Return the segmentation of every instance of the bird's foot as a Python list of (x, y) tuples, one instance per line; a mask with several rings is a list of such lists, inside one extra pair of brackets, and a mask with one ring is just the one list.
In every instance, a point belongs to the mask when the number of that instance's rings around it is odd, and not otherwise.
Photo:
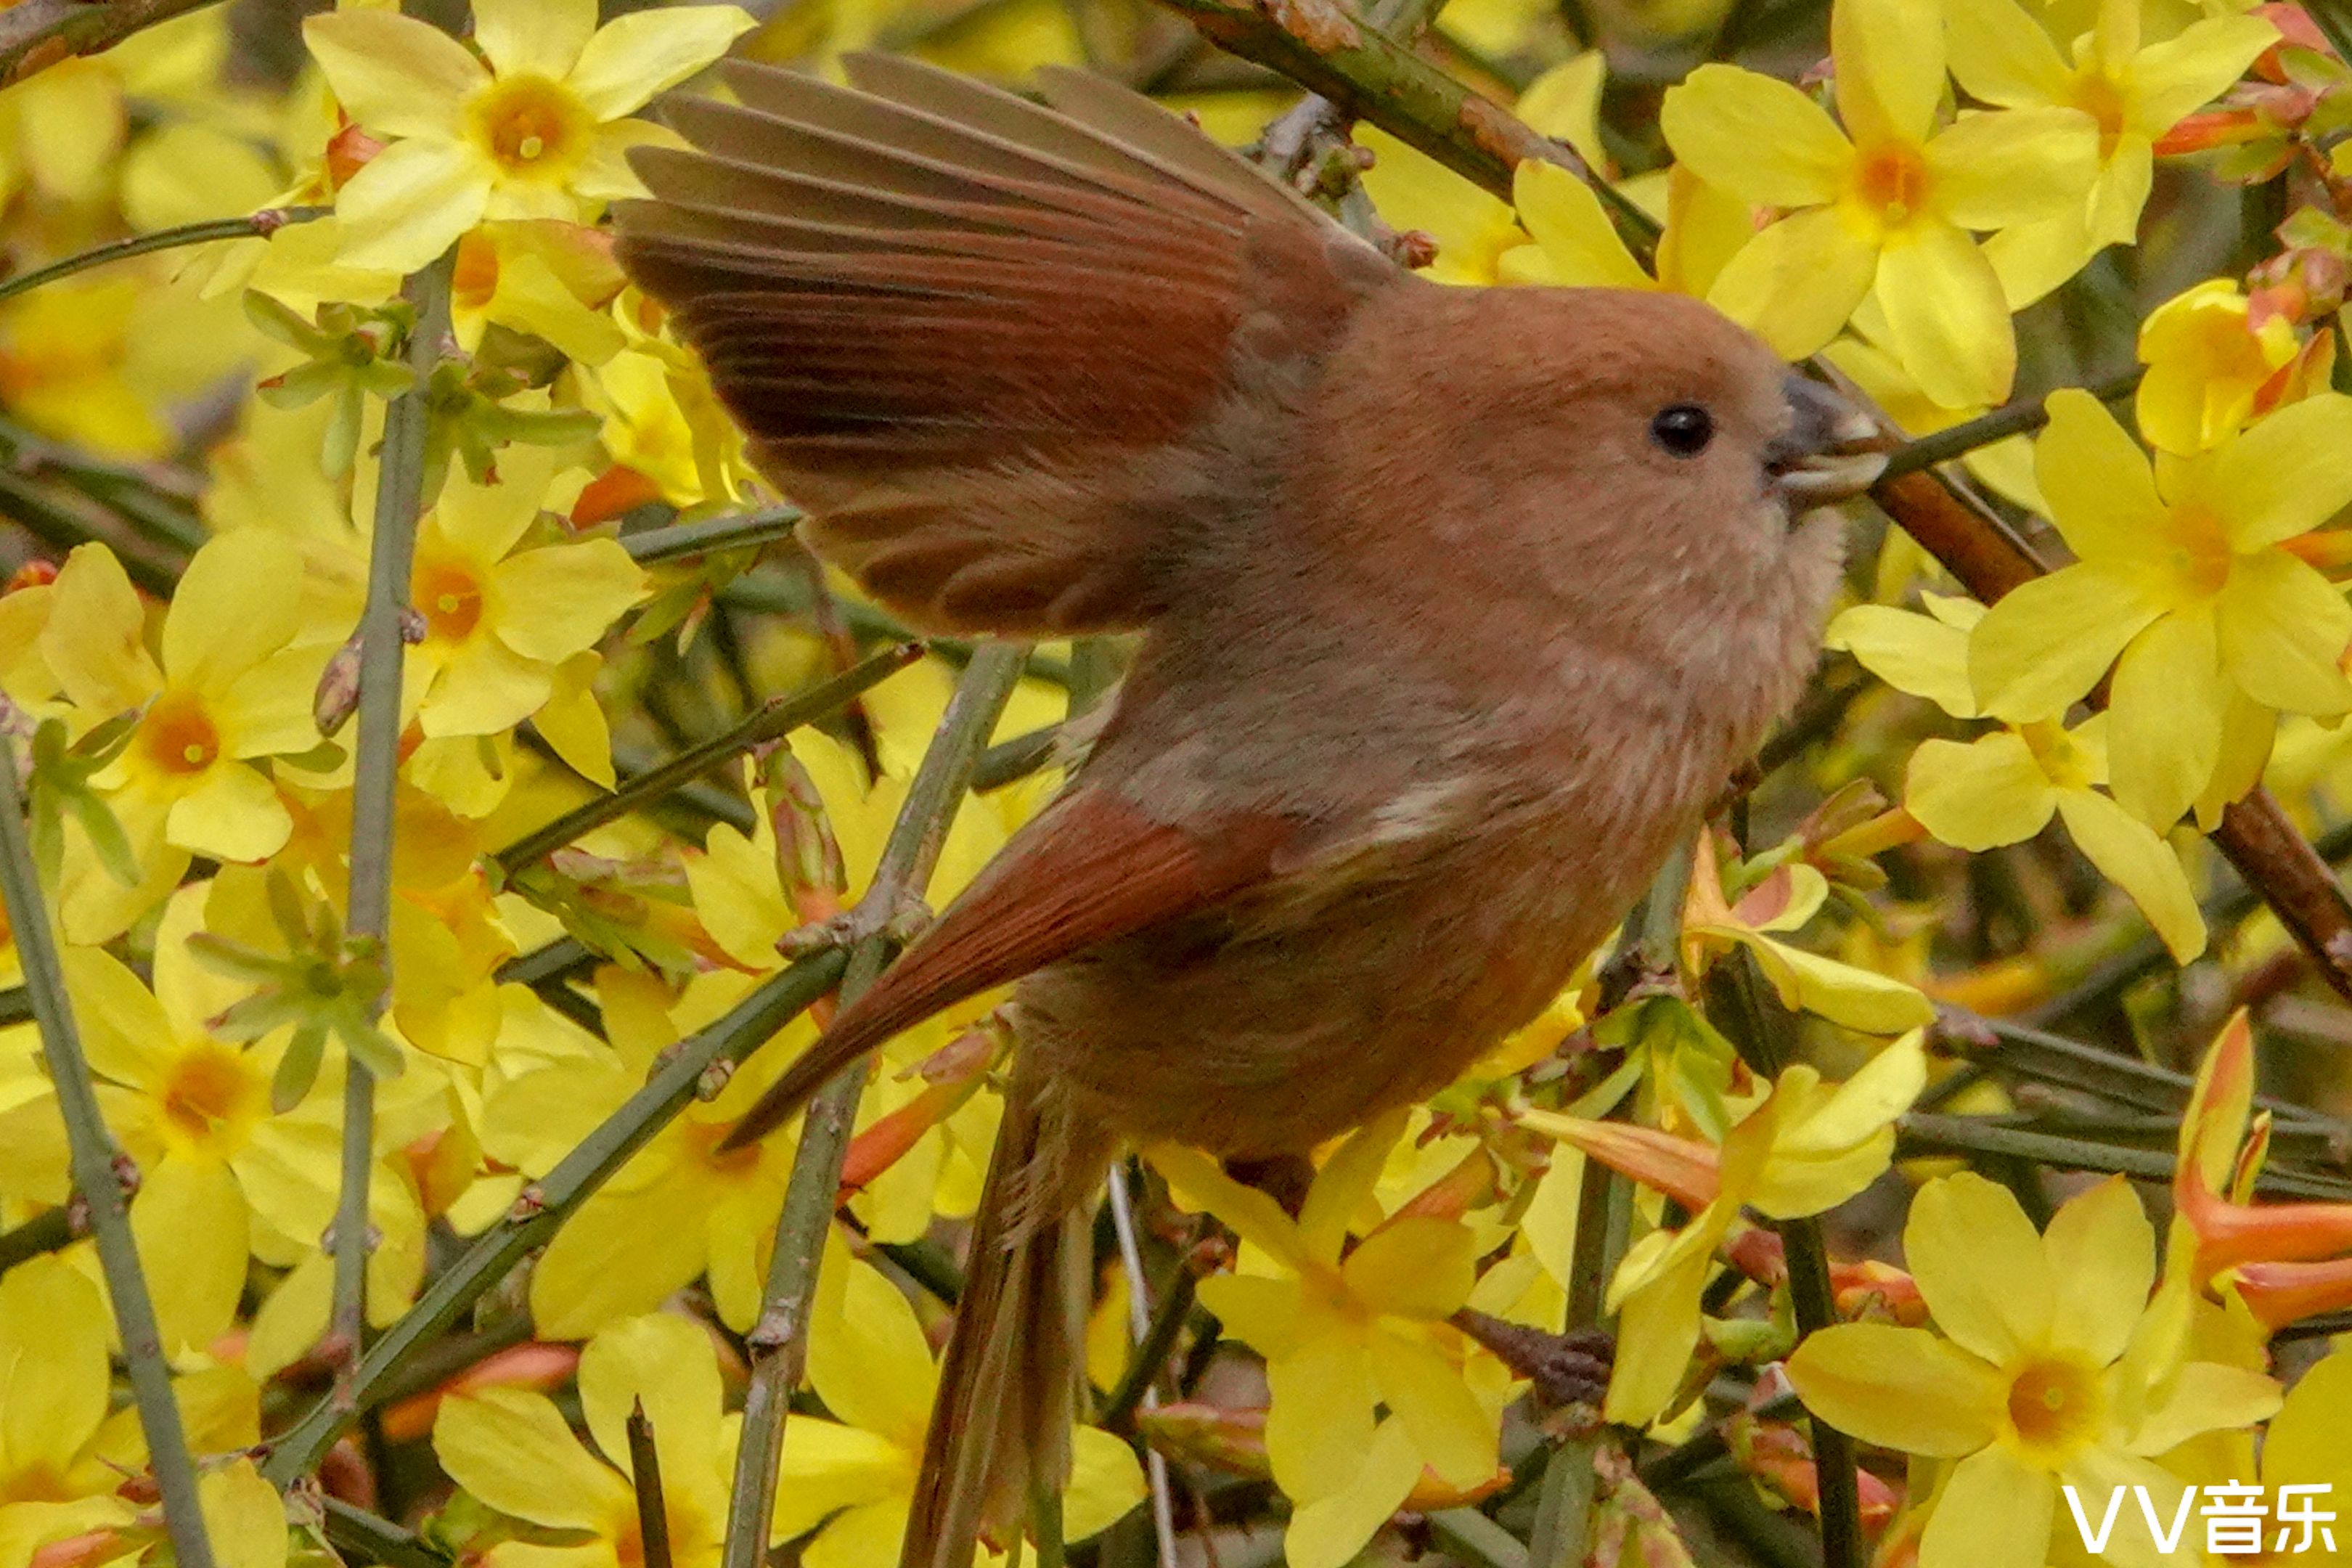
[(1600, 1329), (1583, 1329), (1559, 1335), (1517, 1323), (1513, 1323), (1465, 1307), (1448, 1321), (1499, 1359), (1516, 1373), (1529, 1380), (1540, 1406), (1556, 1409), (1580, 1405), (1598, 1407), (1605, 1399), (1613, 1362), (1614, 1337)]

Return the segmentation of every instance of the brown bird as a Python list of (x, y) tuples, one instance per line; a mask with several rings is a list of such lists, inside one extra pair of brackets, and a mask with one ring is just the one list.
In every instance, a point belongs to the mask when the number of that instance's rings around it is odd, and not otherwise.
[(1044, 72), (1035, 102), (898, 58), (850, 59), (851, 90), (756, 65), (727, 68), (740, 105), (673, 98), (666, 112), (696, 149), (636, 154), (652, 198), (620, 209), (621, 259), (701, 354), (762, 471), (810, 512), (809, 542), (909, 622), (937, 632), (1032, 638), (1140, 631), (1134, 666), (1080, 772), (730, 1135), (733, 1144), (764, 1134), (858, 1055), (952, 1003), (1013, 979), (1016, 1060), (903, 1559), (909, 1568), (967, 1568), (978, 1531), (1017, 1526), (1033, 1484), (1065, 1472), (1089, 1258), (1086, 1203), (1121, 1140), (1172, 1140), (1232, 1157), (1296, 1153), (1447, 1083), (1552, 998), (1801, 689), (1840, 567), (1841, 528), (1818, 504), (1857, 493), (1879, 467), (1854, 448), (1872, 427), (1706, 305), (1662, 292), (1442, 287), (1413, 277), (1198, 132), (1123, 89), (1071, 70)]

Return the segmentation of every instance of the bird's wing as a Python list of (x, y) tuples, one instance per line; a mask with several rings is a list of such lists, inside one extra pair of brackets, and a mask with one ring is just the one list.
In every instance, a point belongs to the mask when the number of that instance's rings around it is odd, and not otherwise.
[(1383, 258), (1198, 132), (1119, 86), (1067, 70), (1043, 76), (1044, 105), (906, 59), (867, 55), (846, 62), (853, 89), (741, 61), (725, 68), (740, 104), (674, 96), (664, 113), (697, 149), (640, 148), (633, 161), (654, 197), (619, 205), (620, 259), (698, 348), (764, 471), (814, 514), (811, 541), (881, 601), (930, 630), (1046, 637), (1141, 626), (1156, 610), (1156, 568), (1179, 519), (1252, 483), (1231, 431), (1270, 421), (1232, 417), (1233, 398), (1274, 397), (1283, 372), (1331, 341), (1360, 295), (1398, 274)]
[(750, 1143), (792, 1117), (814, 1092), (861, 1055), (949, 1005), (1080, 951), (1198, 910), (1266, 879), (1303, 833), (1297, 820), (1276, 815), (1228, 816), (1207, 833), (1160, 824), (1108, 793), (1081, 786), (1058, 800), (1014, 837), (964, 892), (865, 994), (855, 1000), (726, 1136), (721, 1151)]

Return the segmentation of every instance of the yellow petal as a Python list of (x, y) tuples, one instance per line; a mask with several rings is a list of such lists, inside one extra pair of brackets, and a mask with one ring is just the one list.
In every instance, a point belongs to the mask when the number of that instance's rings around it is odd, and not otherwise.
[(615, 1468), (626, 1469), (630, 1465), (627, 1426), (633, 1408), (641, 1401), (655, 1440), (660, 1466), (673, 1490), (688, 1483), (684, 1478), (710, 1476), (720, 1458), (716, 1438), (724, 1402), (715, 1352), (707, 1332), (688, 1319), (676, 1314), (656, 1313), (615, 1321), (599, 1332), (583, 1350), (576, 1376), (584, 1419), (599, 1449)]
[(1932, 201), (1944, 217), (1960, 228), (1984, 230), (2033, 222), (2082, 207), (2100, 167), (2097, 124), (2085, 113), (2068, 108), (2033, 108), (1965, 115), (1930, 141), (1923, 153), (1932, 179)]
[(2116, 1175), (2066, 1201), (2054, 1215), (2043, 1237), (2055, 1289), (2051, 1342), (2083, 1352), (2095, 1365), (2105, 1366), (2120, 1357), (2147, 1303), (2155, 1279), (2155, 1236), (2137, 1195), (2125, 1179)]
[(1498, 1428), (1459, 1373), (1428, 1345), (1384, 1331), (1371, 1337), (1370, 1360), (1380, 1396), (1401, 1424), (1425, 1464), (1449, 1484), (1465, 1489), (1493, 1479), (1497, 1462)]
[(686, 79), (724, 54), (731, 42), (756, 24), (740, 6), (692, 5), (625, 14), (598, 30), (585, 47), (565, 82), (599, 121), (609, 121), (632, 112), (658, 92)]
[(1684, 1378), (1699, 1333), (1703, 1291), (1710, 1270), (1712, 1242), (1678, 1258), (1618, 1303), (1618, 1339), (1604, 1410), (1608, 1421), (1643, 1426), (1662, 1414)]
[(633, 1503), (621, 1475), (593, 1459), (572, 1433), (551, 1400), (541, 1394), (503, 1387), (489, 1387), (444, 1399), (436, 1418), (433, 1443), (443, 1469), (465, 1490), (498, 1511), (551, 1528), (603, 1531)]
[(1707, 63), (1664, 94), (1659, 123), (1676, 157), (1701, 178), (1758, 204), (1793, 208), (1832, 201), (1854, 155), (1853, 146), (1816, 103), (1788, 83), (1736, 67)]
[(2167, 830), (2187, 809), (2210, 777), (2217, 760), (2229, 693), (2220, 665), (2213, 614), (2191, 612), (2163, 616), (2136, 638), (2118, 661), (2112, 687), (2106, 730), (2111, 793), (2118, 805), (2152, 828)]
[(852, 1258), (837, 1239), (829, 1247), (822, 1292), (818, 1315), (811, 1329), (809, 1376), (832, 1415), (852, 1425), (884, 1435), (912, 1449), (921, 1445), (937, 1378), (929, 1347), (907, 1298), (870, 1265)]
[(477, 0), (473, 7), (473, 39), (500, 77), (531, 73), (560, 80), (572, 71), (597, 26), (594, 0)]
[(1991, 605), (1970, 637), (1970, 677), (1982, 710), (2019, 723), (2053, 718), (2092, 689), (2126, 644), (2161, 613), (2144, 595), (2135, 574), (2093, 562), (2067, 567), (2019, 586)]
[(1241, 1237), (1295, 1271), (1307, 1268), (1313, 1260), (1304, 1246), (1297, 1224), (1267, 1194), (1233, 1180), (1202, 1154), (1175, 1145), (1159, 1144), (1146, 1150), (1147, 1158), (1169, 1184), (1175, 1202), (1190, 1211), (1213, 1213)]
[(2210, 500), (2237, 551), (2248, 552), (2316, 528), (2352, 502), (2352, 396), (2324, 391), (2284, 407), (2259, 421), (2214, 454), (2200, 491)]
[(593, 539), (522, 552), (499, 563), (493, 574), (499, 602), (498, 636), (522, 657), (550, 664), (560, 663), (598, 640), (624, 611), (647, 595), (648, 577), (615, 540)]
[(2193, 23), (2171, 38), (2138, 51), (2131, 64), (2131, 127), (2149, 136), (2160, 136), (2180, 119), (2216, 98), (2238, 79), (2252, 61), (2279, 38), (2276, 27), (2263, 16), (2246, 14), (2209, 17)]
[(1401, 1109), (1383, 1115), (1349, 1138), (1324, 1163), (1317, 1174), (1300, 1209), (1297, 1230), (1307, 1252), (1318, 1259), (1336, 1264), (1352, 1223), (1371, 1198), (1385, 1160), (1404, 1130), (1407, 1114)]
[(1271, 1402), (1265, 1430), (1266, 1448), (1275, 1480), (1294, 1501), (1306, 1501), (1342, 1491), (1360, 1471), (1373, 1435), (1374, 1386), (1362, 1348), (1341, 1335), (1326, 1332), (1307, 1338), (1289, 1354), (1269, 1363), (1266, 1369)]
[(2209, 1362), (2193, 1362), (2181, 1368), (2164, 1404), (2146, 1416), (2128, 1447), (2134, 1454), (2158, 1456), (2204, 1432), (2251, 1427), (2279, 1411), (2281, 1401), (2278, 1384), (2257, 1371)]
[(1934, 739), (1921, 742), (1907, 765), (1904, 806), (1938, 841), (1974, 852), (2021, 842), (2042, 831), (2059, 802), (2056, 791), (2026, 742), (2012, 731), (2000, 731), (1967, 745)]
[(2126, 893), (2139, 908), (2177, 963), (2186, 964), (2203, 952), (2209, 936), (2199, 905), (2176, 852), (2153, 830), (2105, 797), (2087, 789), (2064, 791), (2058, 799), (2059, 811), (2074, 843), (2099, 871)]
[[(491, 189), (490, 174), (468, 147), (459, 143), (416, 139), (393, 143), (359, 170), (338, 194), (337, 216), (347, 244), (339, 260), (352, 268), (412, 273), (434, 259), (482, 218)], [(337, 13), (353, 18), (376, 13)]]
[(92, 947), (67, 946), (59, 956), (89, 1064), (101, 1076), (121, 1085), (159, 1091), (180, 1042), (180, 1034), (152, 994), (130, 969), (109, 953)]
[(185, 570), (164, 618), (162, 637), (163, 666), (173, 683), (209, 692), (218, 690), (290, 641), (299, 626), (299, 598), (285, 590), (301, 576), (301, 559), (288, 540), (268, 531), (248, 529), (216, 537), (197, 551)]
[(1348, 1258), (1341, 1271), (1351, 1292), (1365, 1304), (1381, 1312), (1435, 1321), (1450, 1315), (1465, 1302), (1475, 1282), (1475, 1261), (1479, 1250), (1475, 1233), (1458, 1222), (1426, 1216), (1410, 1216), (1392, 1222), (1364, 1241)]
[(1955, 1470), (1939, 1499), (1920, 1542), (1919, 1568), (2042, 1568), (2050, 1554), (2050, 1537), (2056, 1500), (2056, 1482), (2047, 1472), (2031, 1467), (1997, 1445), (1968, 1457)]
[(53, 1256), (30, 1258), (0, 1278), (0, 1453), (16, 1474), (64, 1476), (109, 1411), (110, 1380), (105, 1303), (96, 1285), (66, 1262)]
[(2352, 639), (2352, 610), (2340, 592), (2309, 564), (2282, 551), (2267, 550), (2236, 560), (2215, 609), (2220, 657), (2232, 679), (2256, 702), (2288, 711), (2330, 716), (2352, 707), (2352, 687), (2337, 664)]
[(1071, 1474), (1062, 1498), (1066, 1538), (1073, 1543), (1088, 1539), (1127, 1515), (1148, 1495), (1142, 1467), (1129, 1445), (1098, 1427), (1080, 1425), (1073, 1433)]
[(1876, 277), (1876, 297), (1886, 316), (1892, 349), (1928, 397), (1949, 407), (1996, 403), (2007, 397), (2015, 370), (2015, 344), (2005, 296), (1999, 277), (1974, 241), (1958, 226), (1921, 219), (1891, 235), (1881, 254)]
[(1787, 1363), (1789, 1377), (1809, 1408), (1837, 1427), (1873, 1444), (1929, 1457), (1956, 1457), (1974, 1452), (1994, 1438), (2006, 1384), (1993, 1368), (1926, 1331), (1879, 1323), (1838, 1324), (1808, 1335)]
[[(795, 1415), (787, 1422), (772, 1531), (781, 1540), (803, 1535), (836, 1512), (905, 1496), (911, 1489), (916, 1457), (882, 1436), (810, 1415)], [(898, 1536), (891, 1536), (890, 1550), (896, 1552)]]
[(575, 1221), (560, 1229), (535, 1268), (529, 1284), (532, 1319), (543, 1338), (583, 1339), (616, 1319), (649, 1311), (705, 1270), (709, 1258), (708, 1229), (677, 1213), (675, 1201), (665, 1194), (608, 1191), (590, 1200)]
[(2052, 519), (2069, 546), (2080, 558), (2132, 561), (2146, 552), (2167, 518), (2147, 456), (2101, 402), (2081, 388), (2067, 388), (2052, 394), (2046, 404), (2050, 422), (2034, 447), (2036, 481), (2051, 510)]
[(122, 85), (117, 74), (98, 61), (66, 58), (12, 87), (17, 114), (15, 135), (20, 137), (26, 174), (40, 191), (71, 203), (89, 203), (104, 196), (109, 175), (123, 146), (127, 122)]
[(216, 1563), (223, 1568), (283, 1568), (288, 1559), (288, 1531), (285, 1503), (248, 1458), (239, 1457), (224, 1468), (205, 1472), (198, 1479), (199, 1504)]
[(2071, 71), (2044, 26), (2012, 0), (1947, 0), (1946, 10), (1949, 67), (1954, 77), (1974, 99), (2003, 107), (2046, 105), (2063, 101), (2071, 85)]
[(1930, 1181), (1916, 1195), (1904, 1233), (1905, 1258), (1938, 1327), (1958, 1345), (1989, 1362), (2002, 1365), (2047, 1339), (2055, 1308), (2055, 1285), (2044, 1244), (2010, 1191), (1970, 1172)]
[(1794, 360), (1818, 351), (1838, 332), (1867, 293), (1879, 265), (1878, 247), (1860, 235), (1832, 208), (1796, 214), (1767, 227), (1729, 258), (1716, 275), (1706, 297), (1717, 310), (1758, 333), (1782, 357)]
[(243, 763), (223, 760), (207, 768), (199, 784), (173, 803), (167, 820), (169, 842), (192, 853), (239, 863), (258, 863), (283, 847), (291, 833), (293, 820), (274, 786), (258, 772)]
[(604, 662), (593, 650), (583, 650), (559, 666), (553, 675), (551, 693), (546, 704), (533, 716), (533, 725), (563, 763), (604, 789), (613, 789), (616, 783), (609, 729), (593, 684)]
[(304, 39), (344, 110), (367, 130), (387, 137), (435, 136), (448, 138), (458, 134), (466, 98), (489, 84), (489, 74), (456, 39), (428, 24), (388, 11), (348, 10), (310, 16), (303, 25)]
[(1355, 1559), (1383, 1524), (1402, 1506), (1422, 1471), (1422, 1460), (1396, 1421), (1391, 1420), (1371, 1436), (1361, 1463), (1345, 1488), (1296, 1506), (1284, 1535), (1283, 1554), (1288, 1568), (1341, 1568)]
[(1850, 652), (1867, 669), (1899, 690), (1931, 700), (1955, 718), (1976, 717), (1974, 696), (1968, 679), (1968, 633), (1927, 616), (1879, 605), (1858, 605), (1843, 611), (1832, 621), (1824, 636), (1824, 647)]
[(39, 648), (68, 695), (76, 704), (108, 715), (135, 707), (152, 696), (162, 684), (161, 674), (144, 648), (144, 611), (119, 561), (104, 544), (80, 544), (70, 552), (51, 586), (51, 611), (38, 638)]
[(1547, 280), (1568, 286), (1600, 286), (1645, 289), (1656, 286), (1625, 247), (1594, 193), (1585, 183), (1558, 165), (1531, 159), (1519, 164), (1514, 182), (1514, 203), (1522, 223), (1542, 248), (1552, 276)]
[(147, 1170), (131, 1209), (131, 1226), (152, 1298), (166, 1355), (206, 1351), (232, 1324), (247, 1270), (249, 1215), (246, 1200), (227, 1165), (202, 1155), (168, 1156)]
[(1900, 980), (1757, 935), (1744, 934), (1739, 938), (1750, 948), (1786, 1007), (1808, 1011), (1865, 1034), (1895, 1035), (1933, 1020), (1934, 1008), (1918, 990)]
[(1945, 48), (1941, 7), (1932, 0), (1840, 0), (1832, 9), (1831, 25), (1835, 94), (1841, 118), (1859, 146), (1890, 142), (1925, 142), (1943, 91)]
[(1219, 1318), (1228, 1332), (1271, 1362), (1294, 1352), (1311, 1324), (1304, 1314), (1298, 1281), (1241, 1274), (1219, 1274), (1202, 1280), (1198, 1288), (1203, 1307)]
[(453, 652), (431, 684), (418, 712), (418, 723), (427, 738), (494, 734), (509, 729), (536, 711), (553, 693), (553, 668), (519, 655), (496, 635), (476, 635)]

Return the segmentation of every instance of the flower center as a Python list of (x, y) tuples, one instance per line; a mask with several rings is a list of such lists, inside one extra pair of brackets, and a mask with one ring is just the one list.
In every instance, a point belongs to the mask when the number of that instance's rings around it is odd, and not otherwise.
[(527, 74), (499, 79), (476, 97), (470, 110), (475, 141), (507, 175), (554, 180), (568, 173), (585, 150), (594, 124), (584, 105), (567, 87), (544, 76)]
[(200, 696), (193, 692), (174, 689), (166, 690), (157, 698), (141, 728), (140, 742), (144, 755), (161, 773), (182, 777), (198, 774), (209, 768), (220, 754), (220, 736)]
[(186, 1048), (173, 1065), (160, 1098), (167, 1122), (193, 1142), (205, 1142), (216, 1139), (225, 1124), (233, 1122), (251, 1103), (256, 1087), (238, 1051), (208, 1038)]
[(482, 618), (482, 586), (473, 573), (461, 564), (446, 561), (419, 564), (414, 595), (415, 606), (425, 617), (431, 637), (450, 642), (463, 641), (471, 635)]
[(2229, 577), (2234, 552), (2218, 518), (2208, 509), (2194, 502), (2174, 506), (2167, 514), (2162, 552), (2158, 557), (2173, 605), (2184, 607), (2205, 602), (2220, 593)]
[(2072, 81), (2072, 104), (2097, 122), (2100, 134), (2100, 156), (2103, 163), (2111, 157), (2124, 130), (2126, 106), (2120, 84), (2095, 66), (2078, 71)]
[(2099, 1370), (2079, 1358), (2047, 1352), (2026, 1361), (2011, 1381), (2006, 1403), (2008, 1420), (2020, 1445), (2033, 1457), (2049, 1464), (2065, 1458), (2096, 1438), (2106, 1423), (2105, 1398)]
[(1864, 153), (1854, 178), (1859, 203), (1889, 229), (1903, 226), (1926, 205), (1931, 177), (1918, 149), (1905, 143), (1887, 143)]

